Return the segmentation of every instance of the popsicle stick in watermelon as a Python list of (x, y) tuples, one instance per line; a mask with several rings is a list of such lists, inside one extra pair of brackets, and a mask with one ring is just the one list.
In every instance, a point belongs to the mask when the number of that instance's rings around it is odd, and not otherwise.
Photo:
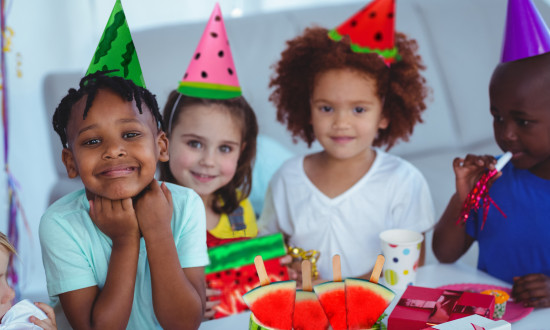
[(260, 280), (261, 286), (250, 291), (243, 295), (243, 299), (254, 315), (253, 320), (260, 326), (266, 328), (282, 330), (288, 330), (292, 329), (292, 325), (296, 290), (296, 281), (285, 281), (270, 283), (263, 261), (261, 256), (257, 256), (254, 261)]
[(359, 279), (349, 278), (345, 279), (345, 285), (348, 329), (352, 330), (361, 329), (370, 329), (376, 322), (390, 304), (395, 295), (391, 290), (379, 284), (378, 281), (385, 259), (382, 255), (379, 255), (371, 275), (370, 281)]
[(302, 290), (298, 290), (296, 293), (296, 297), (293, 320), (293, 328), (296, 330), (323, 330), (328, 329), (329, 323), (327, 318), (320, 304), (316, 294), (313, 291), (311, 276), (311, 262), (308, 260), (302, 260)]
[(333, 264), (333, 281), (320, 284), (314, 286), (314, 290), (328, 319), (330, 324), (334, 330), (343, 330), (347, 329), (346, 312), (345, 285), (342, 281), (340, 255), (334, 255), (332, 260)]

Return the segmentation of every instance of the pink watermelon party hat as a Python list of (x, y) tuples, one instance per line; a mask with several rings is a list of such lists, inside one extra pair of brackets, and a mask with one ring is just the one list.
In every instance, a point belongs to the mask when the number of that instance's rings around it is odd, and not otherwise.
[(179, 85), (178, 91), (182, 94), (194, 97), (213, 99), (226, 99), (238, 97), (242, 94), (238, 80), (231, 52), (221, 11), (217, 2), (212, 13), (193, 57), (183, 78)]
[(507, 16), (504, 41), (501, 62), (507, 62), (517, 60), (542, 54), (550, 51), (550, 31), (536, 8), (531, 0), (509, 0), (507, 10)]
[(117, 0), (112, 11), (101, 38), (93, 58), (87, 71), (86, 75), (101, 71), (106, 71), (115, 70), (107, 75), (118, 76), (132, 81), (138, 86), (145, 88), (145, 83), (143, 77), (141, 68), (125, 16), (120, 0)]
[(388, 66), (401, 58), (400, 57), (394, 43), (395, 29), (395, 0), (374, 0), (369, 4), (339, 26), (329, 31), (329, 37), (337, 42), (347, 35), (350, 38), (352, 51), (359, 53), (375, 53), (379, 55)]

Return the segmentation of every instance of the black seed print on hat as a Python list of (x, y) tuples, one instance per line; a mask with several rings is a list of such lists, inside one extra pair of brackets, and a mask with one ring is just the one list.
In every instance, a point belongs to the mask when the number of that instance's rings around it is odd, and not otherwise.
[(381, 32), (377, 32), (374, 37), (376, 41), (381, 41), (383, 38), (383, 36)]
[(207, 74), (205, 71), (202, 71), (201, 74), (202, 78), (207, 78), (208, 75)]
[(213, 38), (217, 38), (218, 36), (219, 35), (215, 32), (211, 32), (210, 34)]
[(198, 60), (200, 58), (201, 54), (199, 53), (198, 52), (195, 56), (195, 60)]
[(229, 74), (232, 75), (233, 75), (233, 70), (230, 68), (227, 69)]
[(188, 75), (187, 71), (184, 75), (184, 79), (185, 79), (189, 76)]
[(215, 21), (220, 21), (221, 19), (222, 18), (218, 15), (216, 16), (215, 17)]
[(223, 57), (224, 55), (223, 49), (222, 51), (221, 49), (218, 53), (218, 54), (219, 57)]
[(376, 12), (371, 12), (369, 15), (370, 18), (375, 18), (377, 14)]
[(355, 27), (357, 25), (357, 21), (354, 20), (350, 23), (351, 27)]
[(387, 17), (390, 19), (393, 19), (394, 15), (394, 13), (388, 13)]

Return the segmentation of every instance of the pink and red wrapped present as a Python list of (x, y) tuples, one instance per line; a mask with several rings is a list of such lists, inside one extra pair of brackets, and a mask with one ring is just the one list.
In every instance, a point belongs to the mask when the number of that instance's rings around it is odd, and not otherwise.
[(401, 330), (406, 329), (410, 330), (423, 329), (427, 327), (443, 323), (475, 314), (489, 318), (493, 315), (495, 302), (494, 297), (478, 293), (429, 288), (413, 286), (409, 286), (403, 294), (388, 319), (388, 330), (397, 329)]
[(222, 292), (219, 298), (221, 302), (215, 307), (216, 311), (214, 318), (219, 318), (242, 312), (248, 309), (242, 298), (243, 294), (256, 287), (261, 285), (254, 264), (255, 255), (261, 255), (264, 260), (266, 271), (271, 282), (282, 281), (290, 279), (286, 267), (281, 265), (279, 259), (287, 253), (282, 234), (278, 233), (272, 235), (239, 241), (210, 248), (208, 252), (210, 263), (205, 269), (207, 288), (216, 289)]

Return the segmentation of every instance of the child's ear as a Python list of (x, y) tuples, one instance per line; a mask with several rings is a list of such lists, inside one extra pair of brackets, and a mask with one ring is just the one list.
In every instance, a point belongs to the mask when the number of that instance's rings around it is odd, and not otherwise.
[(74, 156), (71, 150), (65, 147), (62, 151), (62, 160), (66, 168), (67, 174), (70, 179), (75, 178), (79, 175), (78, 172), (74, 158)]
[(157, 143), (159, 150), (159, 161), (161, 162), (165, 162), (169, 160), (168, 146), (169, 142), (169, 141), (165, 133), (166, 132), (160, 131), (157, 137)]
[(384, 130), (382, 129), (386, 129), (389, 125), (390, 122), (388, 118), (384, 116), (384, 118), (383, 116), (379, 123), (378, 128)]
[(247, 145), (246, 142), (243, 142), (241, 146), (240, 154), (241, 153), (242, 155), (242, 151), (243, 153)]

